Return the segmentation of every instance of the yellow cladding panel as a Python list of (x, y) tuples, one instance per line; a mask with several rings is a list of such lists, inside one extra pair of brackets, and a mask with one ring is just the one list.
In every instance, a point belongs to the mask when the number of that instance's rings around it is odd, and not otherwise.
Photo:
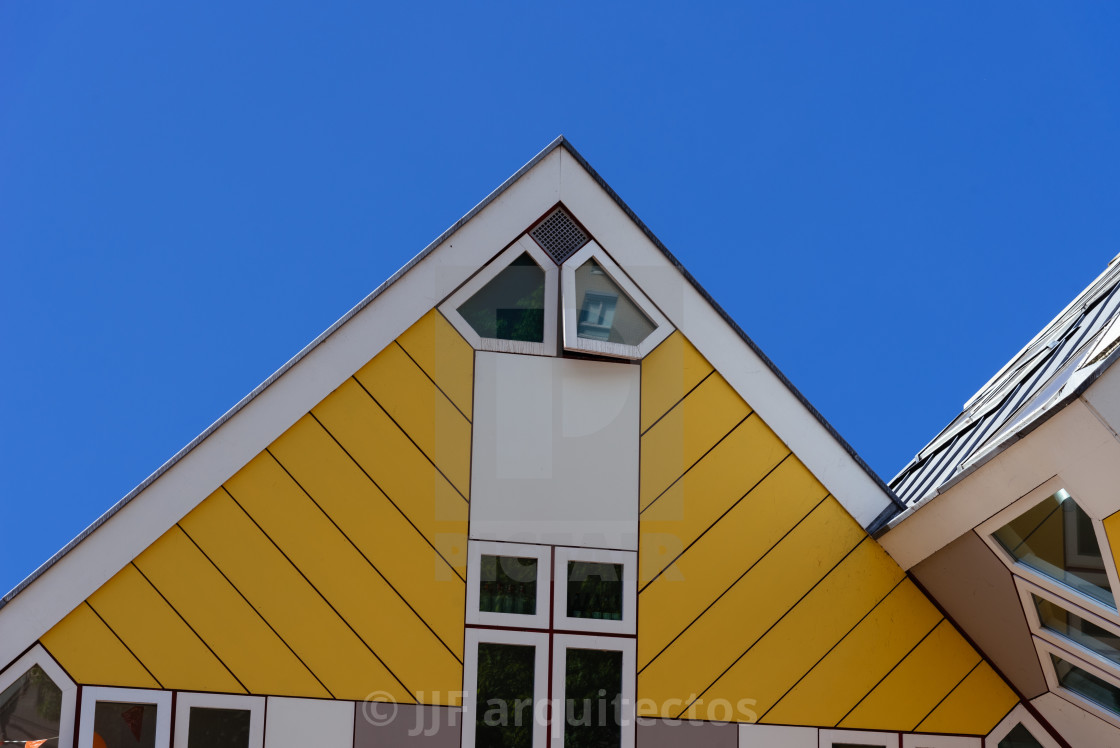
[[(795, 457), (785, 461), (706, 533), (669, 569), (641, 592), (639, 610), (641, 634), (638, 641), (638, 663), (644, 665), (759, 559), (826, 497), (826, 491)], [(670, 522), (648, 522), (644, 514), (641, 522), (642, 554), (659, 552), (659, 542), (670, 548), (674, 540)], [(656, 514), (666, 497), (662, 497), (645, 514)], [(660, 538), (646, 526), (661, 526), (663, 532)]]
[[(723, 671), (777, 621), (837, 563), (865, 537), (865, 533), (835, 500), (829, 497), (809, 515), (655, 659), (638, 676), (638, 698), (650, 698), (661, 705), (671, 698), (682, 699), (700, 693), (715, 681)], [(641, 627), (646, 624), (646, 614), (643, 610)]]
[(158, 680), (167, 689), (246, 693), (240, 684), (134, 566), (129, 565), (107, 582), (89, 598), (88, 603), (126, 644), (131, 651)]
[(438, 311), (432, 310), (413, 325), (397, 339), (398, 343), (462, 412), (468, 419), (472, 418), (474, 350)]
[(937, 705), (976, 665), (980, 657), (948, 621), (944, 620), (838, 725), (847, 728), (912, 731)]
[[(228, 494), (216, 491), (179, 523), (182, 528), (336, 698), (361, 699), (373, 691), (383, 691), (396, 701), (413, 701), (412, 697), (375, 656)], [(241, 483), (238, 475), (228, 483), (235, 487)]]
[[(640, 582), (644, 584), (665, 568), (679, 552), (691, 544), (737, 501), (745, 495), (789, 453), (785, 446), (755, 414), (741, 423), (694, 467), (642, 512), (640, 526), (643, 548), (650, 548), (641, 558)], [(822, 490), (816, 494), (817, 501), (828, 492)], [(664, 554), (659, 551), (663, 544), (667, 548)]]
[(88, 605), (84, 602), (45, 634), (40, 640), (44, 646), (76, 682), (82, 684), (116, 686), (139, 688), (159, 688), (160, 686)]
[(942, 616), (916, 586), (908, 580), (904, 580), (849, 633), (771, 709), (759, 720), (764, 723), (821, 726), (834, 726), (928, 633), (942, 620)]
[[(377, 654), (417, 699), (420, 692), (440, 698), (443, 705), (458, 705), (454, 693), (461, 689), (462, 666), (454, 656), (346, 537), (298, 486), (269, 454), (265, 453), (250, 463), (227, 484), (241, 505), (354, 630)], [(371, 683), (370, 691), (383, 688)]]
[(902, 579), (904, 573), (876, 542), (868, 537), (834, 569), (734, 665), (716, 683), (704, 696), (705, 702), (715, 699), (734, 700), (746, 694), (755, 700), (754, 709), (761, 714), (767, 710), (808, 671)]
[(750, 408), (717, 372), (706, 379), (641, 437), (641, 468), (640, 507), (644, 509), (752, 411)]
[(305, 667), (181, 530), (177, 525), (166, 533), (135, 560), (136, 565), (251, 693), (294, 696), (325, 697), (330, 696)]
[(387, 347), (354, 375), (356, 379), (464, 496), (469, 496), (470, 480), (471, 424), (398, 344)]
[(955, 733), (987, 735), (1017, 703), (1019, 699), (987, 663), (981, 662), (916, 729), (920, 732)]
[(710, 373), (714, 370), (709, 363), (678, 330), (671, 335), (641, 361), (641, 429), (643, 433)]
[[(332, 464), (340, 457), (356, 462), (429, 542), (439, 549), (461, 577), (465, 577), (468, 505), (466, 501), (405, 436), (374, 401), (351, 378), (313, 409), (313, 414), (334, 439), (345, 449), (346, 455), (330, 444)], [(273, 445), (272, 449), (280, 461), (291, 470), (296, 462), (306, 467), (297, 478), (312, 495), (318, 497), (317, 490), (305, 483), (303, 479), (333, 482), (334, 478), (297, 453), (300, 448), (293, 448), (289, 434), (297, 430), (293, 428)], [(356, 467), (351, 463), (345, 470), (349, 479)]]
[[(418, 531), (353, 462), (313, 418), (304, 417), (270, 447), (271, 452), (347, 536), (458, 657), (462, 658), (464, 582)], [(429, 491), (428, 497), (411, 496), (413, 516), (424, 509), (436, 547), (465, 567), (467, 503), (452, 491), (450, 501), (433, 506), (436, 497)], [(356, 428), (344, 419), (359, 419), (369, 414), (358, 406), (363, 402), (378, 410), (352, 381), (328, 400), (326, 423)], [(346, 409), (356, 389), (357, 403), (349, 416)], [(376, 452), (376, 444), (368, 448)]]
[(1120, 511), (1106, 518), (1103, 522), (1104, 527), (1114, 562), (1119, 569), (1120, 567)]

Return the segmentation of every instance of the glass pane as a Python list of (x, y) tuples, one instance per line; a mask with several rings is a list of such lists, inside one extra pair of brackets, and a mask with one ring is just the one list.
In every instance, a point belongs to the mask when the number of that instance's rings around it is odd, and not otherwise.
[(1082, 618), (1047, 600), (1032, 595), (1033, 600), (1041, 622), (1044, 627), (1120, 665), (1120, 639), (1117, 635)]
[(565, 679), (565, 719), (564, 748), (616, 748), (620, 745), (621, 729), (622, 652), (579, 649), (568, 649)]
[(537, 342), (544, 342), (544, 311), (545, 273), (527, 253), (521, 255), (456, 310), (482, 338)]
[[(32, 741), (57, 738), (59, 734), (61, 703), (61, 691), (38, 665), (34, 665), (0, 694), (0, 741)], [(51, 743), (49, 748), (55, 748), (58, 743)]]
[(568, 565), (567, 616), (574, 618), (586, 618), (612, 620), (621, 620), (623, 612), (623, 564), (616, 564), (570, 561)]
[(1115, 608), (1115, 603), (1105, 571), (1104, 564), (1091, 519), (1063, 489), (1007, 524), (994, 534), (995, 539), (1021, 563), (1094, 599)]
[(614, 282), (595, 260), (590, 259), (575, 271), (576, 306), (578, 310), (577, 337), (629, 345), (638, 345), (655, 329), (654, 325)]
[(1051, 654), (1052, 661), (1060, 684), (1064, 687), (1115, 713), (1120, 714), (1120, 688), (1115, 686), (1096, 676)]
[(483, 555), (481, 559), (479, 608), (481, 612), (488, 612), (532, 615), (536, 613), (536, 596), (537, 558), (526, 558)]
[(247, 748), (249, 744), (251, 712), (246, 710), (198, 707), (192, 707), (190, 711), (188, 743), (188, 748)]
[(478, 679), (476, 715), (476, 748), (531, 748), (532, 742), (535, 650), (532, 646), (479, 643), (478, 648)]
[(94, 724), (94, 748), (155, 748), (157, 708), (155, 704), (145, 704), (106, 702), (96, 702)]
[(998, 748), (1043, 748), (1039, 742), (1034, 738), (1024, 725), (1020, 723), (1013, 728), (998, 744)]

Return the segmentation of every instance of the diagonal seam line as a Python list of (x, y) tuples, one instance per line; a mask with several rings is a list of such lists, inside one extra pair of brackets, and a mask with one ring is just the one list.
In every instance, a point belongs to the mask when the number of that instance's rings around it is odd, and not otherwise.
[(791, 533), (828, 499), (829, 495), (827, 494), (816, 504), (753, 563), (708, 605), (653, 657), (637, 671), (639, 675), (660, 656), (709, 610), (732, 589), (780, 544)]
[(165, 603), (183, 622), (191, 632), (208, 650), (222, 666), (247, 694), (251, 693), (245, 685), (236, 675), (232, 670), (193, 627), (186, 619), (183, 615), (167, 598), (139, 567), (134, 560), (130, 564)]
[(417, 368), (445, 398), (464, 418), (469, 423), (473, 424), (472, 419), (465, 414), (462, 410), (425, 369), (419, 363), (397, 339), (394, 342)]
[(266, 448), (267, 453), (316, 507), (388, 586), (415, 615), (418, 619), (461, 665), (463, 661), (451, 649), (403, 595), (362, 550), (302, 485), (288, 470), (279, 459)]
[(875, 542), (867, 534), (862, 538), (850, 549), (788, 609), (777, 619), (759, 636), (702, 691), (677, 715), (678, 719), (709, 690), (761, 641), (826, 579), (853, 553), (865, 542)]
[(833, 727), (838, 727), (854, 711), (913, 653), (942, 623), (946, 623), (949, 620), (944, 616), (936, 622), (931, 629), (916, 642), (913, 647), (909, 650), (868, 690), (866, 694), (862, 697), (837, 722)]
[(124, 640), (90, 603), (87, 598), (84, 603), (113, 635), (161, 689), (165, 688), (160, 681), (133, 651)]
[(176, 526), (225, 580), (230, 586), (245, 602), (249, 607), (272, 632), (277, 638), (293, 655), (308, 672), (332, 698), (337, 698), (295, 651), (287, 641), (281, 636), (267, 619), (257, 610), (244, 594), (228, 577), (225, 573), (210, 557), (182, 526), (177, 522)]
[(669, 484), (653, 499), (644, 507), (639, 510), (639, 516), (646, 511), (661, 498), (675, 485), (679, 482), (694, 468), (702, 461), (731, 434), (737, 430), (745, 421), (755, 415), (755, 411), (752, 410), (735, 424), (691, 464), (675, 479)]
[(359, 469), (367, 478), (413, 528), (417, 533), (449, 567), (453, 573), (465, 583), (465, 579), (461, 576), (455, 568), (413, 522), (408, 516), (382, 488), (376, 481), (341, 443), (313, 413), (308, 413), (324, 431)]
[(644, 436), (679, 405), (713, 374), (715, 373), (715, 369), (713, 368), (681, 397), (673, 403), (644, 430), (640, 432), (640, 436)]
[[(355, 375), (351, 377), (375, 404), (421, 454), (436, 470), (460, 496), (465, 502), (470, 503), (468, 499), (434, 461), (412, 438), (408, 433), (392, 416), (358, 379)], [(473, 433), (473, 423), (472, 428)]]
[(290, 565), (304, 580), (308, 585), (327, 605), (331, 610), (355, 636), (409, 695), (415, 700), (414, 692), (410, 689), (404, 683), (359, 634), (326, 597), (292, 560), (280, 546), (265, 530), (226, 487), (222, 485), (222, 489), (226, 494), (277, 550)]
[(747, 497), (791, 456), (793, 452), (788, 452), (777, 463), (768, 470), (764, 476), (757, 481), (741, 496), (736, 500), (676, 556), (671, 560), (644, 585), (639, 590), (639, 594), (647, 588), (663, 574), (691, 548)]
[(769, 712), (776, 708), (781, 702), (788, 695), (806, 678), (838, 647), (892, 594), (908, 579), (903, 573), (898, 582), (878, 601), (846, 632), (813, 665), (809, 667), (797, 681), (789, 687), (757, 721), (761, 722)]
[(916, 732), (918, 727), (926, 721), (956, 689), (960, 687), (963, 682), (985, 661), (980, 656), (977, 661), (967, 673), (950, 689), (946, 693), (934, 706), (930, 711), (921, 718), (910, 732)]

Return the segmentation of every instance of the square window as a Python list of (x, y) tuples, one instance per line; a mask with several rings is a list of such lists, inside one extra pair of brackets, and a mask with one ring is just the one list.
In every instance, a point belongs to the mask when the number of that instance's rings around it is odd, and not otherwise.
[(549, 624), (549, 591), (551, 575), (551, 548), (546, 546), (490, 541), (470, 540), (468, 545), (467, 600), (467, 623), (525, 628), (547, 628)]
[(78, 748), (168, 748), (170, 741), (170, 725), (171, 693), (166, 691), (120, 688), (90, 687), (83, 692)]
[(559, 630), (583, 631), (602, 633), (633, 634), (636, 630), (636, 581), (637, 565), (636, 552), (558, 547), (556, 551), (556, 573), (564, 575), (563, 579), (557, 579), (555, 584), (554, 627)]
[(263, 743), (264, 711), (265, 700), (261, 697), (238, 695), (212, 694), (179, 692), (176, 705), (175, 744), (178, 748), (261, 748)]

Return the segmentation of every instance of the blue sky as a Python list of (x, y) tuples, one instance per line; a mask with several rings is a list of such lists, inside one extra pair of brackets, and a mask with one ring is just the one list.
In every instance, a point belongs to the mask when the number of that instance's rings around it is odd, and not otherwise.
[(839, 3), (762, 2), (691, 5), (647, 3), (167, 3), (102, 1), (0, 3), (0, 251), (5, 272), (0, 307), (4, 354), (0, 374), (0, 593), (11, 588), (562, 132), (881, 476), (889, 480), (959, 409), (962, 403), (1120, 252), (1120, 62), (1119, 5), (1027, 2)]

